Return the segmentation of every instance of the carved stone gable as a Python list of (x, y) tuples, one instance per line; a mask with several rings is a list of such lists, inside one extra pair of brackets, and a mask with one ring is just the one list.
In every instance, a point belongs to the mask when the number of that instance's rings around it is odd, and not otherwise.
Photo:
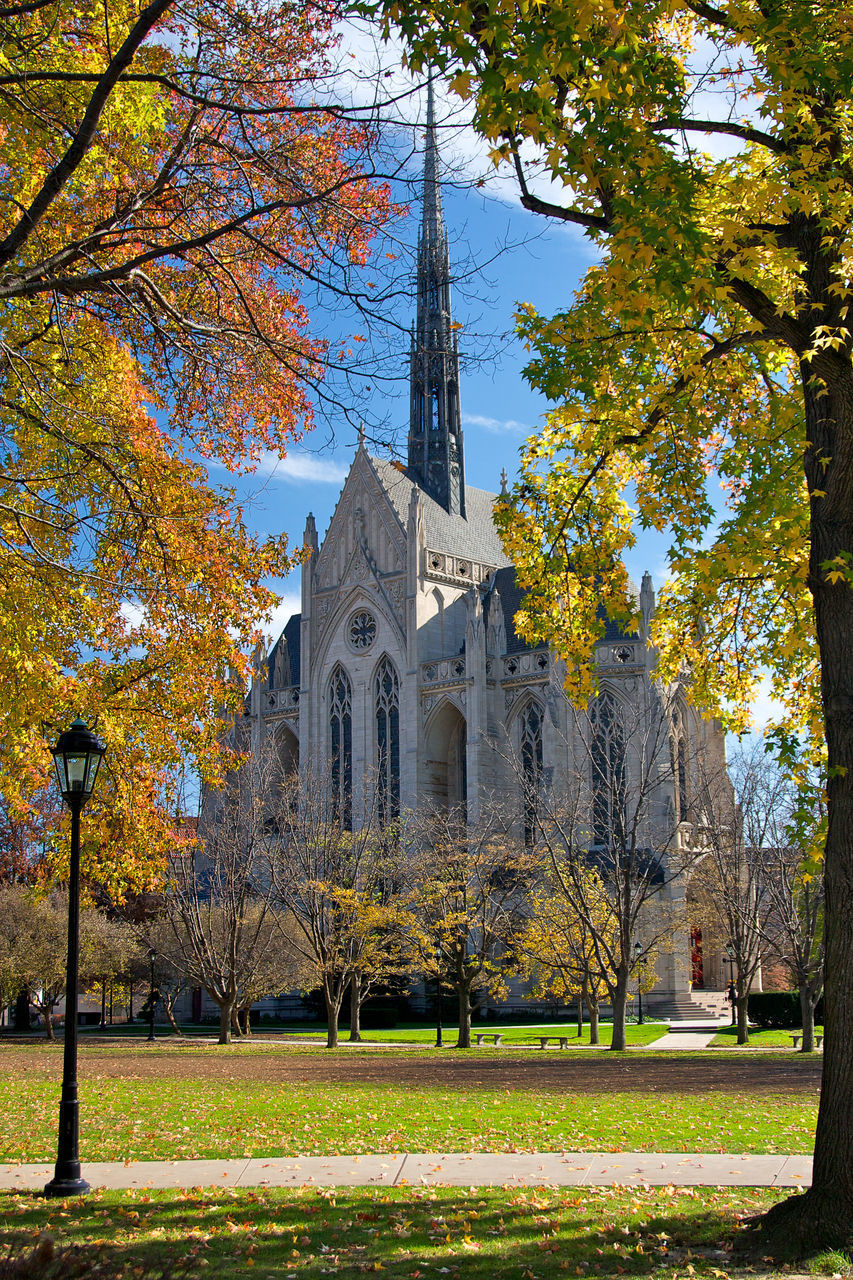
[(377, 577), (404, 572), (406, 564), (405, 534), (385, 492), (364, 455), (359, 455), (351, 469), (317, 560), (315, 583), (317, 589), (322, 590), (340, 585), (358, 562), (353, 553), (357, 547), (363, 551), (371, 570)]

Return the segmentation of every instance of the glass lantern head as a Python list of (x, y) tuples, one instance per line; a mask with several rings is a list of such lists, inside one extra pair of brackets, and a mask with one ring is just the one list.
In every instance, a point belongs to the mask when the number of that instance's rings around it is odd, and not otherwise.
[(81, 808), (91, 796), (106, 747), (91, 731), (79, 716), (68, 729), (60, 735), (56, 747), (52, 749), (59, 788), (63, 798), (70, 808)]

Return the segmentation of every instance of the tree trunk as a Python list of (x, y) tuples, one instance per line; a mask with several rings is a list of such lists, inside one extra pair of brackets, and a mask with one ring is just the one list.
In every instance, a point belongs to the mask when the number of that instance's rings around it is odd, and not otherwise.
[(360, 1026), (361, 998), (361, 978), (359, 974), (354, 974), (350, 983), (350, 1026), (349, 1041), (358, 1042), (362, 1041)]
[(599, 1032), (599, 1010), (597, 1001), (592, 1001), (587, 1003), (587, 1010), (589, 1015), (590, 1033), (590, 1045), (597, 1045), (600, 1043)]
[(458, 988), (458, 1038), (457, 1047), (467, 1049), (471, 1048), (471, 1012), (468, 986), (461, 982)]
[(166, 1013), (167, 1018), (173, 1031), (180, 1036), (183, 1033), (174, 1016), (173, 1005), (173, 1001), (168, 1001), (163, 999), (163, 1007)]
[(231, 1032), (233, 1013), (234, 1008), (233, 1001), (228, 1001), (220, 1004), (220, 1021), (219, 1044), (231, 1044)]
[(343, 992), (339, 992), (336, 996), (328, 982), (324, 986), (324, 996), (327, 1018), (327, 1048), (337, 1048), (339, 1041), (339, 1030), (338, 1026), (340, 1006)]
[(231, 1016), (230, 1025), (233, 1036), (240, 1038), (242, 1033), (239, 1021), (239, 1010), (235, 1004), (231, 1008)]
[(802, 1031), (801, 1052), (813, 1052), (815, 1047), (814, 1036), (814, 1009), (809, 988), (807, 984), (800, 987), (799, 992), (802, 1021)]
[(610, 1048), (614, 1051), (623, 1051), (627, 1048), (626, 1031), (626, 1012), (628, 977), (627, 968), (624, 972), (617, 971), (615, 985), (610, 992), (613, 1012), (613, 1034)]
[(748, 1019), (747, 1004), (748, 1006), (748, 992), (742, 995), (738, 994), (736, 1003), (737, 1013), (737, 1045), (745, 1045), (749, 1043)]
[[(811, 1189), (779, 1204), (763, 1220), (762, 1235), (767, 1241), (786, 1245), (789, 1250), (850, 1249), (853, 1239), (853, 1057), (850, 1048), (853, 1043), (853, 589), (846, 580), (830, 581), (823, 566), (828, 562), (848, 563), (853, 544), (853, 376), (847, 355), (825, 353), (801, 366), (805, 405), (805, 471), (809, 489), (821, 492), (810, 501), (809, 588), (812, 593), (821, 670), (821, 694), (826, 730), (828, 821), (824, 860), (825, 910), (824, 1056)], [(827, 267), (821, 256), (819, 227), (807, 262), (810, 275), (827, 277)]]
[(45, 1026), (47, 1039), (53, 1041), (55, 1038), (50, 1008), (48, 1007), (44, 1009)]

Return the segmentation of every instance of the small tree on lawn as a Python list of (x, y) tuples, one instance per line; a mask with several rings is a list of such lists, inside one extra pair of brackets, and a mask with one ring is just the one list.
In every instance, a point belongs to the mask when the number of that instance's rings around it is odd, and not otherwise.
[(364, 1001), (378, 989), (407, 976), (412, 969), (416, 948), (412, 935), (413, 916), (402, 905), (394, 888), (384, 892), (347, 889), (336, 890), (330, 885), (330, 890), (338, 904), (343, 930), (349, 934), (351, 945), (351, 973), (349, 990), (350, 1042), (361, 1041), (361, 1011)]
[(293, 923), (293, 946), (304, 964), (317, 975), (322, 988), (327, 1020), (327, 1046), (337, 1047), (340, 1010), (348, 987), (354, 987), (356, 1038), (360, 1004), (368, 987), (404, 968), (399, 904), (393, 900), (399, 857), (394, 833), (383, 828), (379, 820), (376, 789), (367, 784), (363, 798), (362, 826), (351, 831), (350, 803), (342, 803), (330, 770), (313, 772), (307, 769), (286, 779), (276, 802), (272, 825), (275, 835), (271, 869), (277, 901)]
[[(25, 951), (22, 956), (21, 984), (28, 990), (30, 1003), (44, 1019), (47, 1038), (54, 1039), (52, 1013), (65, 995), (67, 954), (68, 911), (67, 900), (57, 893), (47, 897), (31, 896), (28, 914), (29, 928)], [(80, 911), (80, 931), (82, 939), (86, 925), (86, 912)]]
[[(229, 777), (221, 790), (206, 795), (197, 839), (176, 844), (170, 872), (170, 887), (164, 898), (164, 919), (169, 927), (160, 935), (166, 960), (193, 983), (205, 989), (220, 1011), (219, 1044), (229, 1043), (236, 1012), (248, 991), (258, 998), (261, 973), (270, 973), (267, 957), (272, 938), (285, 938), (276, 905), (269, 851), (269, 808), (275, 775), (271, 759), (259, 758)], [(296, 982), (300, 968), (294, 963), (291, 981), (284, 981), (262, 994), (274, 994)], [(285, 964), (275, 976), (284, 978)]]
[(82, 930), (80, 967), (88, 987), (99, 987), (101, 999), (101, 1024), (106, 1024), (107, 987), (120, 975), (125, 974), (133, 961), (139, 962), (139, 941), (135, 932), (127, 922), (98, 911), (84, 913), (84, 926)]
[(694, 878), (694, 888), (704, 914), (720, 936), (727, 939), (735, 969), (738, 1044), (748, 1044), (748, 996), (759, 972), (764, 951), (777, 936), (779, 924), (770, 908), (773, 896), (782, 896), (778, 877), (789, 854), (780, 853), (780, 841), (784, 841), (785, 816), (790, 814), (791, 787), (781, 771), (774, 768), (760, 747), (736, 753), (730, 763), (731, 784), (728, 773), (705, 778), (705, 792), (715, 820), (707, 828), (705, 849)]
[[(531, 995), (540, 998), (553, 998), (567, 1004), (574, 995), (578, 997), (578, 1034), (582, 1033), (583, 1007), (587, 1009), (590, 1021), (590, 1044), (599, 1044), (599, 1009), (601, 1000), (608, 994), (608, 983), (600, 967), (603, 957), (614, 949), (616, 925), (605, 888), (594, 868), (587, 871), (590, 882), (584, 897), (590, 906), (594, 925), (589, 928), (584, 916), (576, 911), (562, 888), (562, 881), (569, 869), (557, 867), (556, 876), (550, 868), (545, 869), (530, 896), (529, 905), (530, 916), (514, 939), (514, 946), (524, 975), (531, 983)], [(610, 947), (606, 950), (595, 942), (597, 938), (606, 938), (609, 932)]]
[(746, 840), (762, 841), (761, 855), (764, 866), (762, 889), (761, 921), (766, 949), (774, 952), (790, 971), (798, 987), (803, 1029), (802, 1052), (814, 1050), (814, 1014), (823, 990), (824, 952), (824, 907), (823, 844), (825, 837), (826, 809), (824, 784), (825, 752), (819, 746), (816, 754), (793, 737), (776, 735), (779, 758), (775, 760), (765, 746), (735, 754), (731, 769), (737, 795), (741, 798)]
[[(689, 780), (696, 773), (694, 760), (687, 757), (683, 737), (674, 749), (673, 734), (679, 712), (676, 689), (666, 696), (653, 687), (640, 703), (625, 704), (606, 688), (584, 709), (572, 707), (571, 765), (550, 788), (528, 777), (520, 760), (510, 752), (505, 757), (515, 770), (527, 813), (534, 816), (533, 839), (557, 919), (565, 921), (571, 931), (580, 930), (593, 960), (591, 971), (604, 983), (613, 1009), (613, 1051), (626, 1048), (625, 1023), (630, 977), (638, 968), (647, 974), (653, 957), (673, 944), (671, 940), (686, 924), (682, 911), (664, 897), (668, 886), (696, 861), (697, 827), (704, 820), (698, 806), (687, 801)], [(676, 806), (665, 802), (667, 797), (675, 795)]]
[(457, 809), (436, 809), (417, 815), (407, 829), (408, 850), (405, 869), (409, 906), (415, 917), (423, 973), (455, 990), (458, 1003), (458, 1048), (470, 1048), (471, 1016), (487, 1000), (505, 997), (507, 973), (517, 967), (513, 941), (524, 915), (534, 861), (517, 839), (515, 815), (495, 804), (483, 804), (477, 826), (467, 826), (465, 813)]

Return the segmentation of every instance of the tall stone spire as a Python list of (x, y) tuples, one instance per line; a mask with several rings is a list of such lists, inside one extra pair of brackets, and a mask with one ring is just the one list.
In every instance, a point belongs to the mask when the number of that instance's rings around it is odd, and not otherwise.
[(458, 343), (452, 326), (448, 245), (442, 215), (432, 81), (427, 85), (427, 117), (422, 218), (418, 250), (416, 321), (411, 334), (410, 378), (410, 422), (408, 448), (408, 468), (411, 478), (448, 512), (465, 517), (464, 461), (459, 399)]

